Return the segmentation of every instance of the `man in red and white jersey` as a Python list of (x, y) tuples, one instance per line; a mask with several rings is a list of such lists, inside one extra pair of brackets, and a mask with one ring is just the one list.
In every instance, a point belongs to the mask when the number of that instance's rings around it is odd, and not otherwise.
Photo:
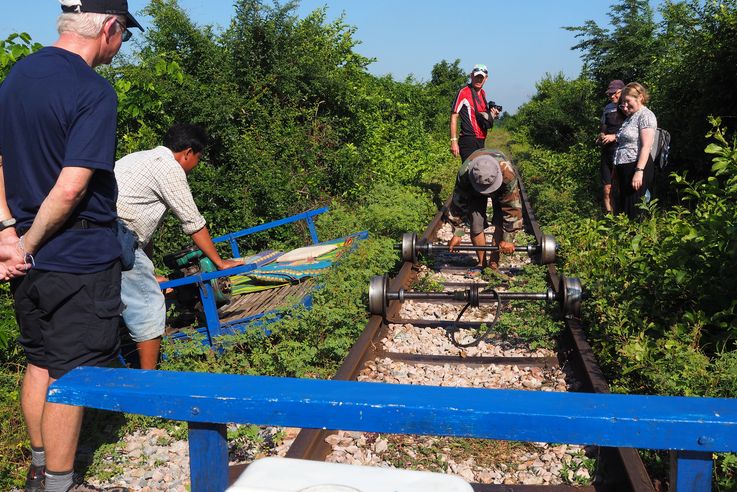
[[(483, 86), (488, 78), (488, 70), (485, 64), (476, 64), (470, 74), (470, 83), (461, 88), (451, 106), (450, 129), (451, 151), (455, 157), (460, 156), (463, 162), (476, 150), (484, 148), (488, 130), (493, 126), (493, 120), (498, 117), (499, 111), (494, 108), (487, 108), (487, 101)], [(461, 122), (461, 129), (460, 138), (458, 134), (458, 124), (459, 114)], [(485, 121), (479, 121), (482, 117)]]

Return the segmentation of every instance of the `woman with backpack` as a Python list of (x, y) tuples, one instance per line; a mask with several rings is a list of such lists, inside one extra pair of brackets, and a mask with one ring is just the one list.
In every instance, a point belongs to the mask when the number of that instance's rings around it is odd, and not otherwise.
[(617, 147), (615, 158), (615, 173), (619, 193), (617, 210), (621, 213), (625, 213), (631, 218), (635, 218), (639, 213), (638, 205), (653, 181), (654, 169), (651, 153), (657, 127), (657, 119), (653, 112), (645, 106), (649, 99), (649, 95), (646, 89), (640, 84), (635, 81), (626, 85), (622, 90), (620, 105), (627, 117), (616, 135)]

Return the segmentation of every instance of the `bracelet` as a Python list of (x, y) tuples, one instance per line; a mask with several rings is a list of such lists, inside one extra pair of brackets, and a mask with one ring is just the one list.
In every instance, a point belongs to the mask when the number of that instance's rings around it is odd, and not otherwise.
[(459, 139), (456, 137), (454, 137), (449, 140), (453, 141), (457, 141)]
[(637, 172), (644, 172), (644, 169), (642, 168), (637, 168), (633, 171), (636, 173)]
[(23, 255), (23, 260), (27, 267), (30, 263), (31, 266), (35, 267), (35, 259), (31, 253), (26, 252), (24, 242), (25, 235), (22, 235), (19, 239), (18, 245), (18, 249), (20, 250)]

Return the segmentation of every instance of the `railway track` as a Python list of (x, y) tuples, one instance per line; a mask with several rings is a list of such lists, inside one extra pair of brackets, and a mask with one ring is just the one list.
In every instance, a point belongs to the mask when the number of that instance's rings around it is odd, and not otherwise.
[[(377, 381), (392, 383), (527, 389), (539, 391), (565, 391), (608, 392), (608, 386), (587, 342), (580, 320), (572, 316), (565, 316), (565, 327), (556, 350), (532, 350), (495, 335), (473, 347), (461, 348), (449, 340), (448, 328), (460, 309), (459, 302), (390, 301), (384, 306), (385, 316), (373, 315), (333, 379), (346, 380)], [(587, 482), (587, 473), (577, 466), (586, 458), (582, 448), (541, 443), (523, 445), (514, 443), (466, 442), (437, 438), (350, 433), (328, 430), (302, 429), (288, 450), (287, 457), (315, 460), (384, 465), (405, 461), (427, 468), (423, 461), (429, 454), (437, 467), (457, 474), (471, 482), (475, 490), (515, 492), (538, 490), (560, 491), (569, 490), (652, 492), (654, 489), (636, 450), (619, 448), (586, 448), (586, 456), (596, 458), (596, 475), (592, 485), (576, 487), (562, 483), (561, 476), (566, 473), (569, 482)], [(445, 290), (463, 288), (473, 281), (464, 279), (462, 274), (468, 267), (457, 263), (468, 257), (457, 253), (453, 255), (443, 254), (436, 257), (435, 270), (406, 261), (387, 287), (390, 292), (409, 289), (424, 275), (431, 275), (443, 284)], [(496, 302), (470, 309), (455, 326), (457, 341), (471, 341), (481, 325), (495, 320)], [(542, 234), (524, 188), (521, 184), (526, 232), (540, 244), (548, 239)], [(442, 209), (428, 225), (418, 243), (430, 243), (440, 240), (447, 242), (450, 234), (441, 221)], [(553, 263), (545, 269), (548, 282), (559, 296), (561, 276)], [(388, 458), (390, 444), (393, 450), (404, 450)], [(504, 463), (496, 466), (491, 456), (495, 456)], [(241, 470), (233, 467), (233, 476)], [(463, 448), (459, 453), (454, 453), (454, 448)]]

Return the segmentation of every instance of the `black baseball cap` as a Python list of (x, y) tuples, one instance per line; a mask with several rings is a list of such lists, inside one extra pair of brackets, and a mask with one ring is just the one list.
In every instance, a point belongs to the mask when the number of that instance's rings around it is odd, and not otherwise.
[(62, 11), (66, 13), (96, 13), (116, 15), (121, 15), (126, 17), (126, 28), (137, 28), (142, 31), (144, 30), (138, 22), (130, 13), (128, 9), (128, 4), (127, 0), (81, 0), (79, 5), (67, 6), (62, 4)]

